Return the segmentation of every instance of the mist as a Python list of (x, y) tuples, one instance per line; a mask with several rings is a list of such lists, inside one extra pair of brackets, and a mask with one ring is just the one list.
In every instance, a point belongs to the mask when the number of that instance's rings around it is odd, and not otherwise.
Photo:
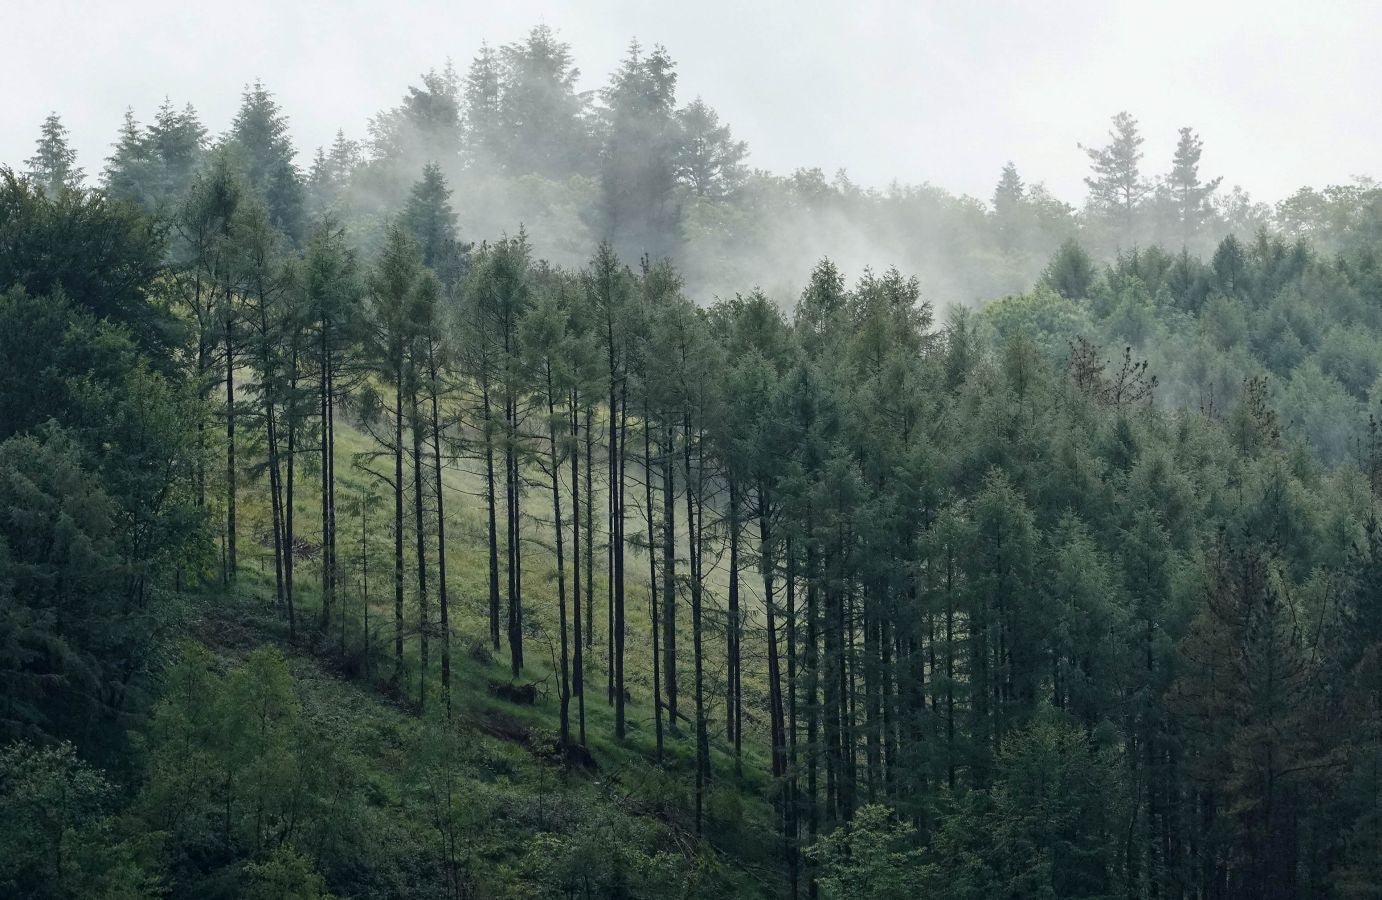
[[(478, 243), (525, 228), (539, 257), (578, 268), (606, 238), (634, 268), (643, 255), (671, 257), (699, 302), (759, 288), (790, 309), (813, 264), (827, 254), (848, 273), (895, 268), (919, 275), (925, 297), (939, 305), (977, 302), (1030, 288), (1061, 241), (1076, 236), (1101, 260), (1153, 242), (1204, 253), (1231, 231), (1248, 237), (1262, 225), (1294, 236), (1285, 203), (1302, 184), (1359, 186), (1367, 155), (1349, 156), (1361, 143), (1323, 141), (1323, 129), (1295, 128), (1290, 142), (1256, 140), (1255, 106), (1231, 103), (1247, 78), (1287, 99), (1373, 63), (1320, 48), (1345, 14), (1302, 17), (1270, 9), (1253, 25), (1260, 39), (1297, 50), (1290, 85), (1262, 67), (1251, 42), (1228, 60), (1207, 26), (1167, 48), (1168, 28), (1153, 22), (1134, 30), (1128, 10), (1072, 9), (1059, 23), (1015, 8), (985, 15), (886, 6), (847, 20), (829, 8), (784, 24), (766, 11), (736, 11), (740, 29), (712, 32), (687, 17), (614, 6), (578, 17), (518, 7), (501, 15), (412, 11), (383, 21), (367, 6), (297, 8), (282, 21), (252, 3), (234, 17), (169, 20), (170, 38), (136, 81), (134, 69), (69, 87), (64, 76), (6, 109), (2, 158), (21, 169), (42, 115), (57, 110), (89, 184), (97, 184), (117, 136), (110, 109), (126, 106), (146, 125), (164, 98), (196, 108), (212, 144), (228, 129), (244, 85), (260, 77), (287, 119), (294, 156), (304, 180), (311, 177), (313, 154), (341, 134), (353, 145), (347, 171), (334, 172), (331, 204), (368, 246), (429, 162), (439, 163), (448, 183), (462, 241)], [(1167, 228), (1150, 189), (1137, 228), (1108, 229), (1089, 201), (1087, 148), (1101, 145), (1111, 117), (1125, 108), (1140, 124), (1142, 175), (1154, 189), (1170, 172), (1178, 129), (1190, 125), (1204, 141), (1203, 179), (1223, 178), (1193, 236)], [(529, 142), (512, 122), (479, 123), (465, 84), (484, 45), (494, 54), (495, 77), (514, 80), (504, 48), (522, 48), (535, 21), (564, 56), (558, 69), (525, 73), (536, 91), (546, 78), (566, 96), (540, 114), (561, 117), (539, 126), (561, 132), (541, 165), (479, 138), (482, 128), (505, 130), (508, 149)], [(637, 35), (645, 57), (661, 46), (669, 65), (663, 110), (646, 109), (622, 136), (624, 161), (612, 158), (610, 88)], [(691, 187), (676, 156), (687, 148), (680, 118), (698, 100), (743, 150), (708, 193)], [(31, 51), (62, 59), (72, 48), (55, 34), (78, 34), (91, 23), (69, 8), (30, 45), (6, 57), (14, 85), (34, 76), (19, 66)], [(1009, 161), (1022, 179), (1021, 225), (996, 223), (994, 189)], [(244, 37), (247, 51), (211, 73), (196, 61), (203, 42)], [(409, 118), (408, 97), (454, 107), (452, 123)], [(617, 221), (620, 190), (630, 209), (656, 207), (657, 222)], [(1316, 93), (1301, 116), (1344, 115)], [(320, 35), (301, 49), (280, 44), (300, 27)], [(1061, 82), (1052, 61), (1064, 54), (1079, 75)], [(39, 9), (22, 5), (13, 18), (18, 34)], [(1211, 7), (1194, 11), (1211, 23), (1228, 15)], [(87, 73), (109, 64), (83, 59)], [(758, 41), (762, 53), (746, 55), (748, 41)], [(408, 54), (386, 51), (404, 40)], [(1197, 89), (1217, 77), (1220, 90)], [(1313, 142), (1307, 166), (1298, 157)]]
[(1382, 122), (1357, 95), (1382, 73), (1374, 44), (1382, 9), (1365, 5), (837, 3), (378, 4), (377, 0), (107, 5), (22, 2), (0, 24), (0, 593), (0, 895), (33, 898), (578, 898), (1299, 900), (1375, 896), (1382, 868), (1382, 185), (1372, 178)]

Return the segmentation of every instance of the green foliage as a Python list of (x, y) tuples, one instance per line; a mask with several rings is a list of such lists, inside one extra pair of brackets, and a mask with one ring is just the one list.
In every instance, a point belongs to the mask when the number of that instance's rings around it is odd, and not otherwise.
[(165, 250), (163, 228), (132, 205), (97, 192), (67, 191), (52, 195), (0, 166), (0, 293), (19, 287), (33, 296), (60, 295), (96, 318), (127, 327), (139, 345), (158, 360), (177, 343), (181, 335), (157, 287)]
[(332, 900), (333, 895), (326, 891), (322, 876), (316, 872), (307, 858), (287, 847), (278, 847), (264, 863), (247, 863), (245, 867), (248, 883), (244, 896), (249, 900)]
[(102, 772), (79, 759), (72, 744), (63, 743), (40, 748), (20, 741), (0, 749), (0, 813), (5, 825), (0, 831), (0, 888), (9, 895), (35, 898), (96, 898), (100, 900), (130, 900), (158, 895), (157, 856), (158, 835), (147, 835), (126, 839), (119, 836), (120, 824), (107, 817), (115, 798), (115, 789)]
[(1006, 738), (998, 756), (995, 782), (988, 792), (964, 799), (956, 813), (946, 819), (935, 845), (936, 894), (952, 898), (1111, 897), (1121, 892), (1118, 851), (1126, 794), (1118, 753), (1111, 747), (1098, 748), (1082, 729), (1049, 716)]
[[(675, 60), (634, 44), (600, 93), (581, 93), (572, 49), (543, 25), (470, 66), (428, 71), (358, 144), (340, 135), (302, 178), (283, 109), (256, 83), (213, 155), (195, 113), (165, 103), (147, 128), (128, 114), (98, 191), (85, 192), (55, 115), (25, 178), (5, 171), (0, 188), (0, 739), (26, 738), (0, 753), (0, 892), (34, 896), (367, 897), (799, 895), (881, 897), (1366, 896), (1378, 877), (1379, 435), (1363, 421), (1379, 387), (1378, 188), (1367, 184), (1301, 192), (1273, 211), (1200, 175), (1201, 139), (1182, 128), (1164, 180), (1148, 179), (1137, 120), (1122, 112), (1093, 164), (1083, 216), (1007, 164), (989, 204), (924, 185), (866, 189), (840, 171), (746, 172), (746, 146), (702, 99), (678, 108)], [(567, 561), (582, 563), (585, 653), (568, 655)], [(224, 588), (205, 590), (214, 554), (205, 523), (224, 511)], [(427, 653), (442, 646), (447, 704), (423, 704), (437, 678)], [(392, 489), (393, 521), (369, 514), (380, 488)], [(449, 619), (439, 617), (429, 588), (450, 581)], [(918, 271), (862, 267), (881, 257)]]
[(56, 113), (51, 113), (44, 121), (36, 146), (35, 154), (26, 161), (26, 174), (35, 186), (50, 196), (56, 197), (66, 190), (78, 188), (83, 177), (82, 169), (75, 166), (76, 152), (69, 145), (67, 139), (68, 131)]
[(930, 872), (923, 862), (924, 856), (918, 847), (916, 831), (911, 825), (901, 820), (886, 806), (866, 805), (859, 808), (852, 819), (807, 849), (807, 854), (819, 868), (817, 879), (822, 895), (833, 900), (862, 897), (897, 900), (918, 896), (929, 881)]
[(1096, 274), (1093, 260), (1080, 244), (1073, 240), (1063, 243), (1040, 278), (1041, 283), (1068, 300), (1088, 298), (1094, 285)]

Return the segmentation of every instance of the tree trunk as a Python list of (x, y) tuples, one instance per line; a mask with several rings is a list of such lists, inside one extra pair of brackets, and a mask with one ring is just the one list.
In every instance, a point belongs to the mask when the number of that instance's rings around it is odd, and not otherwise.
[(583, 682), (584, 647), (582, 630), (581, 515), (580, 451), (579, 434), (579, 394), (573, 389), (569, 397), (569, 424), (571, 443), (570, 475), (572, 496), (573, 624), (573, 657), (572, 690), (577, 699), (579, 741), (583, 746), (586, 741), (586, 721)]
[(742, 769), (740, 725), (742, 721), (742, 711), (739, 701), (739, 657), (738, 646), (740, 626), (739, 613), (739, 497), (736, 481), (731, 477), (729, 481), (729, 543), (730, 547), (728, 601), (728, 619), (726, 633), (726, 663), (727, 667), (725, 721), (727, 740), (733, 742), (736, 774), (742, 774)]
[(430, 386), (431, 430), (434, 471), (434, 494), (436, 518), (438, 597), (442, 646), (441, 651), (441, 673), (443, 700), (448, 717), (451, 713), (451, 657), (450, 653), (451, 635), (449, 621), (449, 605), (446, 562), (445, 513), (442, 457), (440, 442), (442, 427), (439, 409), (439, 390), (437, 366), (434, 346), (429, 339), (428, 348), (428, 363)]
[(675, 510), (673, 456), (674, 449), (673, 428), (670, 424), (666, 426), (666, 440), (662, 451), (663, 549), (663, 630), (664, 652), (663, 668), (669, 728), (674, 735), (678, 732), (676, 617), (675, 547)]
[(497, 651), (500, 647), (500, 604), (497, 523), (497, 501), (495, 482), (492, 410), (489, 383), (486, 376), (481, 382), (483, 410), (486, 475), (488, 568), (488, 600), (490, 636), (493, 649)]
[(419, 709), (425, 709), (426, 699), (426, 686), (429, 669), (429, 640), (431, 628), (425, 552), (426, 536), (424, 514), (423, 464), (422, 451), (422, 430), (416, 385), (414, 381), (410, 399), (410, 427), (412, 444), (415, 544), (418, 592), (420, 671), (419, 676)]
[(625, 444), (627, 429), (626, 389), (621, 383), (615, 472), (616, 479), (614, 492), (616, 496), (613, 540), (614, 580), (614, 652), (612, 664), (615, 686), (615, 733), (617, 738), (624, 739), (626, 731), (625, 710), (625, 680), (624, 676), (625, 632), (624, 536), (625, 520), (624, 492), (625, 488)]
[(570, 744), (570, 718), (569, 714), (570, 694), (568, 631), (567, 627), (564, 549), (560, 492), (560, 464), (557, 446), (556, 420), (550, 360), (546, 367), (546, 397), (548, 418), (551, 482), (556, 558), (556, 571), (558, 588), (557, 601), (559, 613), (560, 647), (560, 741), (563, 746)]
[(237, 490), (235, 421), (236, 417), (234, 375), (236, 350), (233, 333), (233, 323), (228, 313), (225, 328), (226, 434), (226, 495), (227, 499), (226, 522), (226, 560), (224, 577), (226, 581), (234, 580), (237, 573), (236, 499)]
[(663, 730), (659, 632), (659, 604), (656, 559), (656, 539), (653, 506), (650, 425), (651, 413), (645, 408), (643, 426), (644, 448), (645, 508), (647, 523), (649, 582), (653, 703), (655, 719), (656, 754), (658, 762), (662, 762), (664, 734)]
[(395, 653), (395, 665), (393, 684), (396, 689), (401, 687), (404, 667), (403, 641), (404, 601), (404, 533), (403, 529), (404, 513), (403, 460), (402, 372), (400, 365), (395, 372), (396, 378), (394, 411), (395, 415), (394, 454), (394, 481), (395, 507), (394, 511)]

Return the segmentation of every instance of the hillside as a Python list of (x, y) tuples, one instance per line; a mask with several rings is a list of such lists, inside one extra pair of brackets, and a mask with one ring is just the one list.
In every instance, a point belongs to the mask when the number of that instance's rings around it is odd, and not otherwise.
[(805, 169), (785, 176), (745, 169), (745, 148), (702, 100), (678, 105), (675, 64), (664, 49), (631, 48), (601, 92), (578, 91), (570, 47), (544, 25), (496, 51), (484, 45), (464, 78), (449, 65), (372, 120), (367, 147), (342, 139), (302, 172), (285, 113), (263, 83), (247, 88), (229, 130), (213, 140), (193, 110), (166, 104), (149, 126), (130, 115), (100, 179), (85, 177), (54, 113), (21, 172), (0, 166), (0, 896), (38, 900), (599, 897), (1355, 899), (1382, 883), (1382, 203), (1373, 182), (1304, 192), (1266, 209), (1199, 173), (1200, 137), (1182, 128), (1171, 175), (1145, 173), (1137, 119), (1119, 113), (1104, 145), (1087, 149), (1089, 196), (1078, 212), (1005, 168), (991, 204), (924, 186), (873, 191)]

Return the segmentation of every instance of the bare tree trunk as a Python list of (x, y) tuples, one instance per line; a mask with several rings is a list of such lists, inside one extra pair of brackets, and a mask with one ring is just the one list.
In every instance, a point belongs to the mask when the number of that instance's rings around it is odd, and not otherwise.
[(448, 717), (451, 713), (451, 666), (448, 586), (446, 571), (445, 505), (444, 500), (443, 467), (440, 441), (442, 428), (438, 398), (439, 390), (437, 366), (434, 347), (429, 339), (428, 348), (428, 362), (430, 386), (431, 432), (434, 469), (434, 496), (436, 509), (438, 592), (441, 637), (442, 641), (441, 672), (443, 699)]
[(401, 372), (396, 372), (397, 382), (395, 391), (394, 478), (395, 507), (394, 514), (394, 527), (395, 637), (395, 667), (393, 679), (395, 689), (401, 687), (404, 665), (403, 641), (404, 601), (404, 531), (403, 454), (402, 379)]
[(586, 568), (586, 627), (585, 644), (587, 649), (593, 648), (594, 623), (593, 604), (594, 593), (593, 572), (595, 534), (593, 517), (594, 501), (593, 474), (593, 453), (592, 408), (588, 403), (585, 408), (585, 457), (587, 462), (585, 472), (586, 502), (585, 506), (586, 542), (585, 556)]
[(410, 426), (412, 445), (415, 540), (418, 592), (420, 670), (419, 675), (419, 709), (425, 709), (426, 699), (426, 686), (429, 669), (429, 637), (431, 628), (425, 552), (426, 535), (425, 531), (422, 444), (422, 430), (416, 385), (414, 381), (410, 399)]
[(226, 516), (226, 560), (224, 577), (226, 581), (234, 580), (237, 573), (236, 497), (237, 489), (236, 466), (236, 416), (234, 375), (235, 363), (235, 345), (231, 317), (227, 313), (225, 344), (226, 422), (226, 487), (227, 507)]
[(572, 689), (578, 704), (578, 731), (580, 744), (584, 745), (586, 741), (586, 718), (583, 686), (584, 674), (583, 637), (582, 633), (581, 515), (580, 453), (578, 411), (579, 407), (579, 396), (577, 390), (572, 390), (568, 399), (568, 415), (571, 443), (570, 475), (572, 496), (573, 600), (572, 606), (574, 630), (573, 637), (573, 656)]
[(621, 382), (619, 409), (619, 424), (617, 432), (615, 472), (617, 476), (613, 492), (616, 496), (613, 540), (614, 580), (614, 651), (612, 665), (614, 672), (615, 696), (615, 735), (621, 740), (626, 734), (624, 665), (625, 641), (624, 530), (625, 526), (624, 486), (625, 476), (625, 445), (627, 430), (626, 388)]
[(656, 561), (656, 541), (653, 505), (650, 425), (651, 413), (645, 408), (643, 427), (644, 448), (643, 459), (649, 571), (649, 595), (651, 634), (652, 679), (657, 761), (662, 762), (664, 738), (660, 663), (658, 579)]
[(489, 383), (486, 375), (481, 381), (483, 411), (486, 476), (488, 566), (488, 600), (490, 636), (493, 649), (497, 651), (500, 646), (500, 604), (497, 523), (497, 501), (495, 483), (492, 410)]
[(669, 728), (675, 735), (678, 730), (677, 720), (676, 615), (675, 552), (675, 511), (673, 457), (674, 448), (673, 428), (669, 423), (666, 427), (666, 441), (662, 450), (663, 538), (663, 646), (664, 652), (663, 671), (665, 682)]
[(556, 558), (556, 570), (558, 587), (557, 602), (559, 613), (560, 647), (560, 741), (563, 746), (570, 744), (570, 722), (569, 709), (571, 692), (569, 674), (569, 654), (567, 625), (564, 548), (562, 522), (560, 480), (560, 463), (557, 445), (555, 410), (550, 360), (546, 368), (546, 395), (548, 419), (551, 482)]

